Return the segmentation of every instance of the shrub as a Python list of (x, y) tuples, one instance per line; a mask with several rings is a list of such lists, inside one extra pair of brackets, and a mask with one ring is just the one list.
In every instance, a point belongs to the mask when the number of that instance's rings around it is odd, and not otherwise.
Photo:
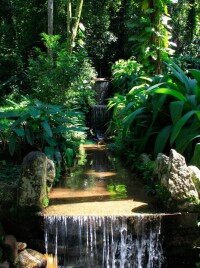
[[(32, 150), (39, 150), (45, 153), (49, 157), (59, 162), (64, 161), (68, 166), (72, 166), (72, 161), (74, 157), (76, 149), (78, 146), (82, 135), (83, 138), (84, 129), (83, 118), (84, 120), (83, 114), (74, 110), (67, 110), (66, 107), (53, 105), (49, 105), (36, 101), (32, 103), (27, 99), (24, 102), (19, 104), (12, 102), (13, 107), (1, 108), (0, 115), (1, 145), (4, 145), (4, 149), (8, 149), (11, 155), (18, 154), (22, 154), (23, 149), (25, 148), (26, 152)], [(82, 133), (81, 135), (77, 133)]]
[(117, 92), (123, 95), (127, 93), (129, 89), (136, 85), (138, 76), (142, 75), (143, 73), (142, 69), (142, 65), (138, 63), (132, 58), (131, 58), (127, 60), (120, 59), (112, 65), (112, 81), (114, 88), (115, 92)]
[(44, 52), (39, 49), (35, 49), (35, 57), (30, 59), (28, 72), (30, 80), (32, 84), (32, 89), (31, 96), (45, 103), (60, 105), (64, 105), (70, 108), (78, 107), (82, 111), (87, 111), (89, 104), (94, 103), (94, 93), (92, 89), (96, 73), (84, 48), (80, 48), (77, 52), (69, 53), (66, 49), (66, 44), (62, 44), (60, 41), (60, 36), (49, 36), (43, 33), (43, 39), (48, 49), (51, 49), (52, 57), (49, 56)]
[[(117, 95), (110, 100), (109, 106), (114, 108), (113, 121), (118, 123), (118, 135), (121, 135), (123, 143), (128, 143), (133, 152), (138, 154), (145, 152), (154, 153), (155, 157), (160, 152), (168, 152), (171, 147), (175, 148), (179, 153), (184, 154), (187, 160), (191, 160), (193, 155), (195, 146), (198, 142), (200, 135), (200, 71), (195, 69), (189, 70), (190, 74), (186, 74), (172, 61), (168, 59), (167, 65), (171, 73), (159, 78), (159, 84), (157, 79), (146, 82), (139, 86), (132, 88), (125, 96)], [(131, 135), (131, 140), (128, 139)]]

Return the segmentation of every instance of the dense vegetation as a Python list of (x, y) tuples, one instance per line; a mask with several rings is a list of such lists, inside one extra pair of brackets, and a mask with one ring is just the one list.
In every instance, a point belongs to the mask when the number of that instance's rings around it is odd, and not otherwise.
[(199, 110), (200, 100), (200, 53), (199, 49), (200, 37), (200, 3), (196, 0), (182, 0), (178, 1), (162, 0), (139, 1), (129, 0), (103, 0), (74, 1), (68, 0), (49, 1), (39, 0), (30, 1), (20, 0), (3, 0), (0, 15), (1, 20), (0, 29), (0, 80), (1, 98), (0, 121), (1, 141), (0, 146), (4, 156), (9, 152), (13, 159), (21, 159), (30, 150), (40, 150), (44, 152), (57, 163), (62, 162), (71, 166), (79, 143), (84, 137), (84, 132), (86, 124), (86, 116), (90, 108), (95, 102), (95, 95), (92, 89), (95, 77), (112, 77), (113, 95), (108, 104), (113, 110), (113, 116), (110, 127), (115, 143), (113, 147), (119, 155), (125, 155), (129, 163), (140, 152), (146, 152), (154, 156), (159, 152), (168, 152), (171, 147), (176, 148), (180, 152), (185, 155), (187, 160), (195, 162), (195, 154), (199, 150), (200, 114)]

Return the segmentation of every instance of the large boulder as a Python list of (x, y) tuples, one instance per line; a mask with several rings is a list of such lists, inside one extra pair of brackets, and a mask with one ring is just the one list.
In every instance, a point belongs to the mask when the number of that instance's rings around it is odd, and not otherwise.
[(158, 177), (160, 181), (161, 186), (168, 192), (168, 200), (165, 200), (166, 206), (173, 210), (186, 211), (193, 211), (197, 209), (197, 205), (199, 201), (199, 198), (197, 190), (193, 182), (191, 177), (191, 173), (187, 165), (183, 156), (172, 149), (170, 152), (169, 158), (163, 154), (159, 154), (156, 161), (156, 172)]
[(55, 170), (53, 162), (47, 158), (45, 154), (39, 151), (35, 151), (28, 154), (24, 159), (22, 165), (22, 175), (19, 183), (18, 204), (21, 207), (35, 207), (42, 208), (48, 205), (47, 182), (49, 187), (52, 185), (55, 175)]
[(39, 268), (46, 267), (46, 262), (47, 264), (46, 258), (44, 255), (34, 250), (30, 249), (26, 249), (22, 251), (21, 251), (16, 258), (14, 263), (16, 268)]

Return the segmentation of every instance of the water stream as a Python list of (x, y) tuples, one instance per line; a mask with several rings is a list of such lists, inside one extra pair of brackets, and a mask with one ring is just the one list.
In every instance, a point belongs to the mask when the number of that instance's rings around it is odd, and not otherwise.
[(160, 237), (161, 231), (161, 222), (159, 216), (145, 216), (139, 215), (132, 218), (124, 217), (108, 216), (104, 217), (100, 216), (45, 216), (45, 244), (47, 253), (52, 253), (56, 256), (58, 256), (59, 267), (96, 268), (143, 268), (160, 268), (163, 262), (163, 255)]
[[(58, 257), (59, 267), (93, 268), (161, 268), (163, 261), (161, 226), (161, 216), (158, 214), (154, 214), (152, 209), (155, 205), (145, 191), (141, 180), (134, 174), (121, 167), (119, 162), (114, 159), (105, 146), (99, 146), (95, 144), (87, 144), (80, 147), (82, 158), (79, 158), (80, 166), (72, 170), (70, 175), (63, 178), (50, 194), (50, 204), (45, 213), (45, 245), (47, 254), (52, 254)], [(137, 214), (139, 212), (148, 211), (148, 214)]]
[[(196, 215), (182, 215), (179, 213), (173, 215), (159, 214), (159, 205), (156, 200), (149, 197), (140, 178), (135, 174), (122, 167), (119, 162), (114, 159), (105, 146), (100, 146), (96, 144), (89, 144), (80, 146), (80, 153), (78, 163), (76, 167), (71, 169), (69, 174), (63, 177), (49, 195), (50, 199), (50, 203), (44, 213), (45, 246), (47, 254), (53, 254), (58, 262), (58, 268), (156, 268), (171, 267), (182, 268), (195, 267), (195, 260), (188, 260), (188, 246), (186, 254), (168, 260), (169, 266), (166, 266), (167, 262), (166, 259), (171, 255), (170, 248), (174, 248), (178, 240), (178, 249), (179, 247), (179, 230), (183, 236), (183, 229), (185, 235), (182, 242), (187, 240), (187, 229), (191, 224), (196, 224)], [(106, 80), (99, 79), (96, 84), (97, 96), (98, 105), (91, 108), (92, 113), (90, 119), (91, 127), (97, 134), (103, 129), (102, 133), (106, 130), (105, 126), (109, 116), (104, 101), (105, 97), (107, 97), (109, 82)], [(168, 256), (164, 258), (163, 248), (168, 248), (167, 252)]]

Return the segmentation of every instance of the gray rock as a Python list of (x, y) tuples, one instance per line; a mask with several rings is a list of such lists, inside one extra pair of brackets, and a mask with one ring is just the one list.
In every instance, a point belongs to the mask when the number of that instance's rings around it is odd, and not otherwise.
[(158, 154), (156, 161), (156, 168), (154, 172), (157, 176), (160, 181), (161, 186), (170, 194), (168, 200), (165, 200), (166, 206), (173, 210), (186, 211), (193, 211), (197, 209), (197, 205), (199, 201), (198, 193), (194, 183), (191, 178), (191, 172), (189, 168), (186, 164), (185, 159), (182, 155), (178, 153), (173, 149), (171, 149), (169, 158), (163, 154)]
[(47, 177), (46, 179), (48, 187), (52, 187), (56, 174), (54, 162), (51, 160), (47, 158)]
[(162, 186), (167, 187), (168, 175), (168, 169), (169, 161), (169, 157), (164, 154), (160, 153), (159, 153), (156, 159), (156, 166), (154, 171), (154, 175), (157, 175), (158, 179), (159, 179)]
[(54, 179), (55, 171), (54, 165), (52, 161), (47, 158), (45, 154), (39, 151), (35, 151), (28, 154), (24, 159), (22, 165), (22, 175), (19, 184), (19, 196), (18, 203), (20, 207), (34, 206), (37, 207), (42, 208), (46, 206), (46, 200), (48, 200), (47, 189), (47, 181), (52, 184)]
[(191, 178), (189, 169), (186, 164), (185, 159), (183, 156), (172, 149), (170, 152), (168, 170), (168, 189), (171, 194), (171, 196), (173, 200), (182, 201), (189, 201), (189, 199), (193, 198), (197, 198), (198, 200), (198, 193), (193, 182)]
[(46, 267), (46, 259), (44, 255), (34, 250), (30, 249), (27, 249), (20, 252), (16, 258), (14, 263), (16, 268), (39, 268)]

